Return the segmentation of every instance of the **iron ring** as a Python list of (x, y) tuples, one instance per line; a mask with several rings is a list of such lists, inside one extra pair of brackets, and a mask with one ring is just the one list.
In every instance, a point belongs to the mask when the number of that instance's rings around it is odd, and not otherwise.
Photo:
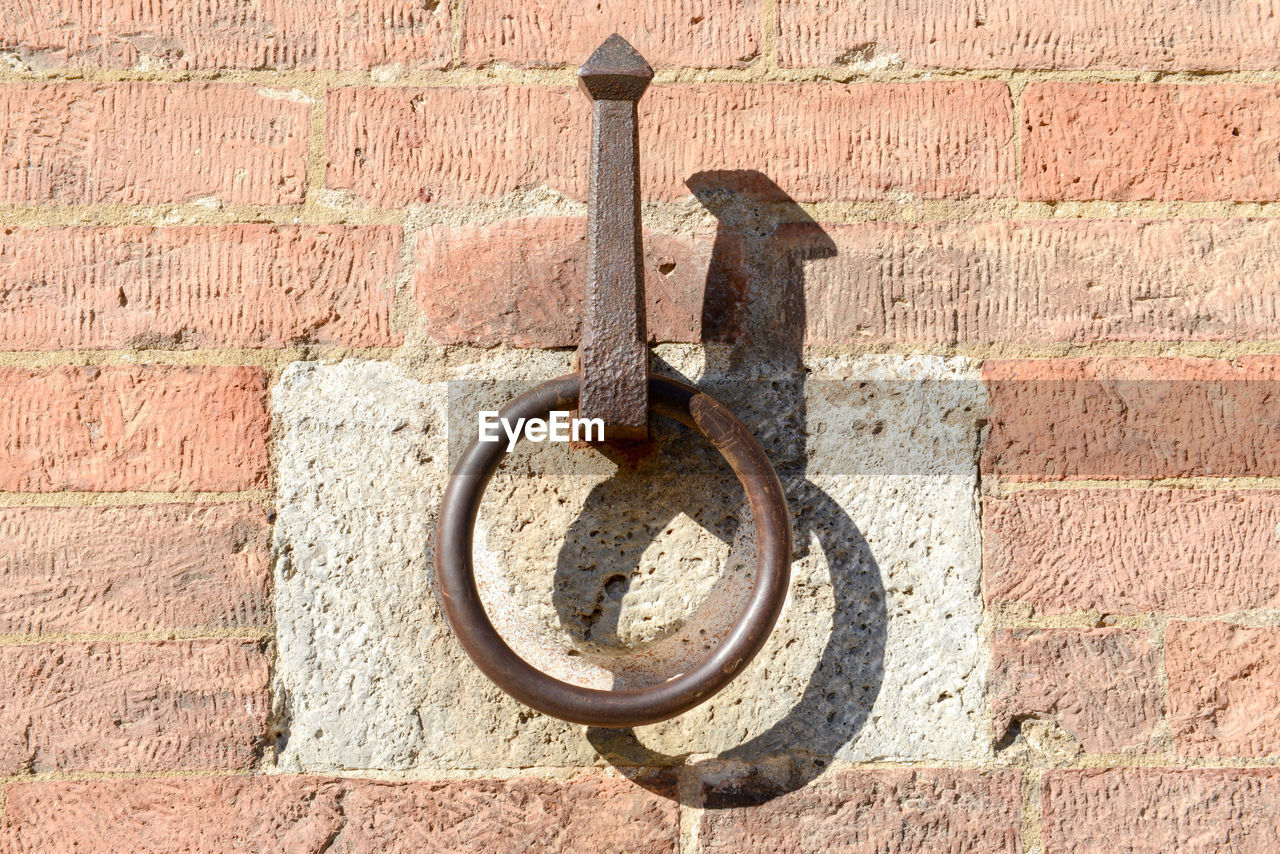
[[(461, 456), (443, 496), (435, 536), (435, 577), (444, 615), (469, 656), (487, 677), (515, 699), (540, 712), (574, 723), (616, 728), (637, 726), (669, 719), (705, 701), (732, 681), (762, 649), (782, 610), (790, 580), (791, 527), (783, 486), (763, 450), (742, 422), (714, 398), (685, 383), (653, 375), (649, 379), (650, 410), (671, 417), (707, 438), (728, 462), (746, 493), (756, 529), (757, 562), (749, 598), (732, 627), (710, 653), (691, 669), (659, 683), (639, 688), (603, 690), (570, 684), (542, 672), (516, 654), (495, 629), (484, 608), (475, 580), (472, 554), (474, 528), (483, 493), (506, 452), (504, 443), (474, 441)], [(576, 410), (581, 382), (579, 374), (570, 374), (545, 383), (512, 400), (499, 414), (506, 419), (547, 417), (551, 410)]]

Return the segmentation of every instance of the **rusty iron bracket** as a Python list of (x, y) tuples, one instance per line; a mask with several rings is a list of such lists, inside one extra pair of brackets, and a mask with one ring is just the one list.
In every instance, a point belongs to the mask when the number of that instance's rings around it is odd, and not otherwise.
[(474, 531), (485, 490), (509, 448), (478, 436), (460, 456), (441, 502), (435, 534), (435, 578), (443, 613), (468, 655), (494, 683), (528, 707), (569, 721), (603, 727), (632, 727), (666, 720), (704, 702), (735, 678), (763, 647), (782, 610), (789, 586), (792, 546), (789, 513), (784, 489), (764, 450), (740, 420), (721, 403), (693, 386), (648, 372), (639, 198), (637, 102), (654, 76), (649, 64), (622, 38), (614, 34), (599, 47), (579, 71), (580, 82), (594, 106), (589, 212), (588, 273), (583, 339), (579, 353), (581, 371), (543, 383), (504, 405), (498, 416), (517, 423), (577, 407), (580, 415), (605, 421), (605, 439), (646, 438), (649, 411), (671, 418), (705, 438), (722, 455), (741, 483), (755, 528), (756, 566), (749, 580), (735, 577), (708, 609), (713, 615), (732, 617), (731, 626), (712, 620), (703, 658), (692, 662), (682, 644), (666, 659), (647, 651), (648, 668), (660, 662), (674, 672), (655, 680), (632, 682), (625, 663), (600, 665), (612, 673), (613, 689), (584, 684), (576, 649), (560, 655), (521, 657), (493, 624), (481, 595), (473, 561)]
[(580, 417), (603, 419), (606, 439), (645, 439), (648, 434), (648, 355), (640, 202), (637, 102), (651, 82), (654, 71), (647, 61), (621, 36), (614, 34), (599, 46), (578, 71), (580, 86), (593, 102), (593, 122), (588, 210), (588, 240), (584, 320), (579, 356), (581, 382)]

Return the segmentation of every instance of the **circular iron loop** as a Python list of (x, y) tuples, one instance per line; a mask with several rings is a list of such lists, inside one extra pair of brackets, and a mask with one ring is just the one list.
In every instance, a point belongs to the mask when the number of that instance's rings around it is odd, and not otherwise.
[[(762, 648), (779, 616), (789, 587), (791, 544), (790, 521), (782, 485), (762, 448), (739, 419), (712, 397), (678, 381), (653, 375), (649, 380), (650, 409), (695, 429), (715, 446), (735, 472), (749, 500), (757, 535), (757, 566), (748, 600), (730, 631), (712, 651), (692, 669), (659, 683), (641, 688), (602, 690), (573, 685), (545, 674), (518, 656), (499, 635), (484, 609), (475, 580), (472, 559), (474, 525), (485, 488), (506, 452), (504, 442), (473, 442), (462, 455), (444, 493), (436, 531), (436, 578), (444, 613), (469, 656), (494, 683), (522, 703), (548, 715), (576, 723), (605, 727), (629, 727), (658, 722), (676, 716), (710, 698), (738, 675)], [(580, 375), (572, 374), (542, 384), (510, 402), (499, 414), (505, 419), (546, 418), (551, 410), (576, 410), (580, 389)]]

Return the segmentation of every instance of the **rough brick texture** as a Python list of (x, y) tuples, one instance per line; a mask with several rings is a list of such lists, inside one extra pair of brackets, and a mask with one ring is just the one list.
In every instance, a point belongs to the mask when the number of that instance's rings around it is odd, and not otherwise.
[[(415, 259), (415, 293), (426, 318), (428, 335), (437, 343), (508, 344), (526, 347), (576, 347), (581, 337), (581, 311), (585, 286), (586, 226), (583, 217), (508, 220), (488, 226), (432, 227), (419, 234)], [(733, 338), (747, 285), (738, 244), (733, 237), (704, 232), (689, 237), (646, 231), (644, 240), (648, 330), (651, 341), (688, 342), (727, 340)]]
[(711, 789), (706, 796), (712, 808), (703, 813), (699, 832), (702, 852), (768, 851), (789, 854), (843, 850), (909, 852), (959, 851), (971, 852), (1016, 852), (1020, 850), (1020, 773), (1011, 771), (986, 772), (942, 769), (854, 770), (829, 776), (802, 789), (758, 805), (733, 807), (734, 793)]
[(237, 225), (224, 227), (15, 229), (0, 231), (0, 349), (26, 350), (119, 347), (266, 347), (305, 343), (375, 346), (399, 343), (389, 324), (400, 240), (398, 227), (300, 227), (263, 225)]
[(309, 105), (237, 84), (99, 83), (59, 82), (0, 85), (0, 203), (15, 205), (44, 204), (85, 205), (109, 203), (142, 204), (177, 203), (209, 197), (228, 203), (286, 204), (303, 201)]
[(1003, 630), (994, 637), (989, 688), (995, 733), (998, 740), (1015, 721), (1026, 718), (1048, 718), (1056, 721), (1079, 741), (1086, 753), (1112, 753), (1147, 742), (1162, 711), (1158, 653), (1144, 632), (1116, 629)]
[(1, 840), (11, 843), (4, 851), (50, 854), (78, 851), (165, 852), (180, 850), (194, 854), (321, 854), (373, 854), (392, 850), (451, 854), (462, 850), (510, 854), (528, 851), (549, 852), (624, 851), (636, 854), (668, 854), (676, 851), (679, 824), (676, 804), (624, 780), (583, 777), (565, 782), (527, 778), (405, 783), (293, 776), (20, 783), (8, 785)]
[(1166, 642), (1166, 668), (1168, 673), (1170, 724), (1181, 753), (1193, 756), (1255, 757), (1280, 755), (1280, 627), (1245, 627), (1220, 622), (1174, 623), (1169, 626)]
[(194, 504), (127, 507), (35, 507), (0, 509), (0, 634), (131, 632), (173, 628), (270, 625), (268, 528), (266, 508), (250, 504)]
[(1261, 852), (1276, 850), (1280, 843), (1280, 827), (1275, 818), (1280, 811), (1280, 773), (1273, 769), (1194, 769), (1132, 768), (1049, 771), (1045, 776), (1042, 791), (1043, 840), (1045, 854), (1097, 854), (1119, 851), (1213, 854), (1224, 851)]
[(610, 33), (622, 33), (655, 68), (686, 67), (738, 67), (752, 64), (760, 55), (760, 0), (658, 0), (644, 5), (571, 3), (566, 0), (532, 3), (521, 0), (492, 0), (468, 6), (462, 20), (461, 56), (464, 64), (481, 65), (495, 62), (518, 66), (578, 66)]
[(34, 370), (0, 367), (0, 491), (244, 490), (266, 486), (268, 417), (266, 406), (266, 375), (261, 369), (242, 367), (111, 366), (107, 367), (63, 367)]
[(184, 769), (240, 769), (252, 765), (266, 740), (269, 708), (269, 662), (259, 642), (233, 639), (148, 643), (46, 643), (0, 648), (5, 679), (0, 684), (0, 773), (71, 771), (150, 771)]
[(1280, 64), (1280, 19), (1271, 0), (1223, 1), (1191, 5), (1177, 0), (1087, 0), (1071, 4), (1069, 11), (1054, 3), (994, 0), (975, 6), (961, 2), (938, 3), (930, 0), (884, 3), (832, 3), (821, 0), (780, 0), (778, 54), (782, 66), (799, 66), (902, 62), (909, 67), (1062, 69), (1271, 70)]
[(287, 0), (283, 2), (254, 2), (250, 0), (212, 0), (196, 3), (142, 3), (131, 0), (44, 0), (0, 12), (0, 50), (11, 51), (18, 62), (36, 71), (72, 67), (158, 67), (185, 69), (246, 68), (367, 68), (388, 62), (426, 68), (442, 68), (450, 59), (449, 2), (402, 0), (358, 0), (336, 4), (322, 0)]
[[(783, 193), (801, 201), (843, 201), (881, 199), (910, 194), (927, 198), (988, 197), (1011, 194), (1011, 103), (1006, 85), (992, 81), (852, 85), (818, 84), (777, 85), (731, 84), (654, 86), (640, 102), (644, 193), (654, 199), (673, 199), (687, 194), (686, 180), (707, 170), (740, 170), (740, 188), (777, 200)], [(544, 186), (581, 200), (586, 195), (590, 114), (588, 99), (577, 89), (515, 86), (477, 89), (343, 88), (330, 93), (327, 114), (328, 185), (350, 190), (376, 206), (396, 206), (415, 201), (468, 202)]]
[(1038, 490), (1002, 497), (984, 497), (984, 572), (988, 603), (1018, 602), (1044, 614), (1086, 611), (1127, 614), (1147, 612), (1205, 615), (1252, 609), (1280, 609), (1280, 494), (1270, 490), (1176, 490), (1092, 489), (1064, 491)]
[(1022, 97), (1023, 124), (1021, 197), (1032, 200), (1214, 200), (1271, 201), (1280, 198), (1280, 87), (1265, 85), (1236, 85), (1108, 84), (1056, 82), (1029, 84)]
[(989, 361), (982, 366), (991, 404), (991, 429), (983, 453), (983, 471), (1010, 479), (1096, 479), (1201, 476), (1267, 476), (1280, 474), (1280, 434), (1273, 428), (1280, 416), (1280, 359), (1272, 356), (1245, 356), (1231, 361), (1182, 358), (1114, 358)]
[(628, 781), (584, 777), (570, 782), (521, 779), (498, 781), (477, 780), (416, 784), (352, 784), (343, 805), (348, 821), (339, 831), (332, 850), (372, 854), (390, 850), (452, 852), (469, 849), (490, 852), (528, 852), (625, 851), (640, 854), (673, 854), (677, 850), (678, 806), (669, 791), (662, 798)]
[(1280, 316), (1273, 273), (1279, 260), (1280, 224), (1273, 220), (1174, 220), (1034, 221), (1009, 222), (869, 223), (823, 227), (834, 246), (832, 253), (803, 261), (809, 342), (816, 345), (1077, 342), (1116, 340), (1195, 340), (1269, 338), (1280, 335)]

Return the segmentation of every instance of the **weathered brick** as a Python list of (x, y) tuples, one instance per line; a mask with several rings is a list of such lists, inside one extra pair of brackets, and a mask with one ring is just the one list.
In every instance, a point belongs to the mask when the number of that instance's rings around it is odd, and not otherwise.
[(15, 783), (5, 788), (6, 804), (0, 838), (6, 852), (127, 851), (136, 854), (181, 850), (192, 854), (246, 852), (290, 854), (372, 854), (389, 850), (449, 853), (465, 850), (510, 854), (525, 852), (627, 851), (636, 854), (665, 854), (676, 851), (679, 827), (678, 806), (625, 780), (582, 777), (567, 781), (533, 779), (394, 782), (284, 775), (274, 776)]
[(209, 196), (228, 203), (286, 204), (303, 201), (310, 105), (237, 84), (101, 83), (56, 82), (0, 85), (0, 203), (15, 205), (42, 204), (150, 204), (186, 202)]
[(1000, 738), (1015, 721), (1026, 718), (1052, 718), (1077, 739), (1087, 753), (1112, 753), (1147, 742), (1161, 713), (1158, 652), (1143, 632), (1118, 629), (1001, 630), (993, 640), (991, 677), (988, 685), (996, 739)]
[(1218, 0), (1191, 5), (1177, 0), (1085, 0), (1071, 4), (1069, 15), (1055, 3), (990, 0), (977, 7), (963, 2), (828, 3), (823, 0), (780, 0), (778, 11), (778, 57), (782, 66), (801, 66), (901, 62), (908, 66), (945, 68), (1118, 69), (1273, 70), (1280, 62), (1280, 18), (1273, 0)]
[(237, 769), (252, 766), (266, 738), (269, 714), (269, 662), (258, 641), (235, 640), (122, 643), (44, 643), (0, 648), (0, 662), (5, 678), (0, 684), (0, 772), (6, 775), (60, 771), (145, 771), (187, 769)]
[(420, 68), (444, 68), (452, 55), (448, 3), (431, 0), (351, 0), (340, 5), (319, 0), (262, 3), (251, 0), (209, 0), (197, 3), (142, 3), (131, 0), (44, 0), (0, 13), (0, 50), (10, 51), (18, 62), (37, 71), (76, 67), (132, 68), (140, 64), (181, 69), (262, 68), (367, 68), (384, 63), (401, 63)]
[(518, 0), (491, 0), (469, 8), (462, 18), (461, 57), (466, 65), (481, 65), (497, 62), (520, 67), (580, 65), (610, 33), (621, 33), (655, 68), (684, 67), (741, 67), (752, 63), (760, 56), (760, 0), (662, 0), (634, 8), (626, 4), (593, 5), (564, 2), (525, 3)]
[(567, 782), (521, 778), (500, 781), (472, 780), (409, 784), (368, 782), (352, 785), (342, 805), (348, 821), (337, 833), (332, 850), (366, 854), (388, 851), (428, 851), (443, 854), (467, 850), (514, 854), (527, 851), (567, 852), (588, 851), (624, 851), (639, 854), (674, 854), (678, 847), (679, 807), (674, 799), (660, 797), (628, 781), (585, 776)]
[(0, 367), (0, 491), (240, 490), (264, 487), (268, 476), (267, 437), (269, 428), (265, 372), (247, 367), (92, 366), (39, 369)]
[(269, 625), (271, 618), (268, 530), (265, 508), (250, 504), (186, 504), (127, 507), (33, 507), (0, 509), (0, 634), (129, 632), (173, 628)]
[[(574, 347), (580, 340), (582, 300), (585, 286), (586, 226), (583, 217), (508, 220), (488, 226), (436, 226), (419, 233), (415, 259), (415, 289), (431, 338), (438, 343), (507, 344), (524, 347)], [(739, 244), (735, 236), (705, 232), (685, 236), (646, 231), (644, 244), (648, 327), (651, 340), (661, 342), (730, 341), (737, 329), (747, 285)]]
[[(779, 200), (789, 195), (800, 201), (842, 201), (896, 198), (905, 193), (927, 198), (990, 197), (1011, 193), (1011, 101), (1006, 85), (995, 80), (851, 85), (826, 84), (709, 84), (654, 86), (640, 103), (644, 194), (653, 199), (674, 199), (687, 194), (686, 180), (708, 170), (738, 170), (741, 189)], [(467, 202), (545, 186), (579, 200), (586, 197), (590, 103), (577, 89), (515, 86), (476, 89), (342, 88), (330, 93), (327, 114), (328, 183), (383, 207), (430, 200)]]
[(1212, 200), (1273, 201), (1280, 197), (1280, 87), (1269, 85), (1197, 85), (1051, 82), (1028, 85), (1022, 97), (1023, 127), (1021, 197), (1030, 200)]
[(1063, 491), (1037, 490), (983, 499), (985, 597), (989, 603), (1015, 602), (1029, 605), (1038, 613), (1060, 613), (1086, 610), (1107, 613), (1164, 612), (1191, 615), (1209, 615), (1239, 610), (1280, 608), (1280, 493), (1270, 490), (1173, 490), (1091, 489)]
[(1219, 622), (1191, 623), (1174, 622), (1168, 629), (1165, 652), (1169, 686), (1169, 721), (1181, 754), (1194, 756), (1262, 757), (1280, 755), (1280, 627), (1247, 627)]
[(1209, 854), (1226, 851), (1247, 852), (1275, 851), (1280, 844), (1280, 825), (1274, 817), (1280, 812), (1280, 773), (1275, 769), (1204, 769), (1122, 768), (1048, 771), (1041, 786), (1044, 854), (1080, 854), (1122, 851)]
[[(1280, 222), (1273, 220), (1055, 220), (1043, 221), (936, 223), (870, 223), (824, 226), (834, 250), (802, 261), (809, 342), (824, 345), (876, 344), (1003, 343), (1122, 340), (1199, 340), (1269, 338), (1280, 335), (1280, 306), (1277, 302), (1274, 271), (1280, 260)], [(777, 244), (785, 248), (785, 231)]]
[(1195, 476), (1267, 476), (1280, 474), (1280, 434), (1273, 428), (1280, 416), (1280, 357), (1248, 356), (1229, 361), (1185, 358), (1100, 358), (986, 361), (982, 368), (990, 399), (991, 427), (983, 450), (982, 465), (984, 472), (1012, 480), (1149, 478)]
[(0, 850), (14, 854), (97, 852), (145, 854), (180, 851), (203, 854), (320, 854), (343, 821), (340, 800), (345, 791), (340, 780), (274, 774), (266, 776), (130, 779), (12, 783), (5, 787), (5, 809), (0, 830)]
[(399, 227), (301, 227), (266, 225), (236, 225), (222, 227), (5, 229), (0, 236), (0, 349), (26, 350), (122, 347), (269, 347), (303, 343), (373, 346), (397, 344), (400, 336), (390, 330), (390, 311), (400, 243)]
[(699, 832), (700, 852), (824, 852), (838, 850), (912, 852), (959, 851), (973, 852), (1020, 851), (1020, 772), (935, 769), (852, 770), (830, 775), (805, 787), (760, 804), (731, 807), (733, 796), (712, 789), (706, 795), (715, 808), (704, 811)]

